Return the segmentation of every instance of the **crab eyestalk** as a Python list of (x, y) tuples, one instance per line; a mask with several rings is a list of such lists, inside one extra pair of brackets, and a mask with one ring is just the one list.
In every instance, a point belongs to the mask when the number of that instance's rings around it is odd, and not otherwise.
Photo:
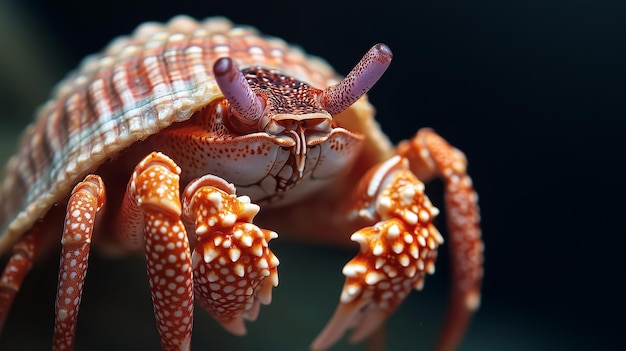
[(361, 96), (365, 95), (374, 84), (378, 81), (389, 66), (393, 55), (389, 47), (385, 44), (379, 43), (372, 47), (361, 59), (348, 75), (340, 82), (325, 89), (322, 94), (321, 99), (321, 103), (325, 110), (333, 115), (342, 112), (357, 101)]
[(233, 112), (235, 122), (237, 129), (258, 131), (258, 123), (264, 111), (264, 103), (263, 99), (256, 95), (250, 86), (242, 73), (230, 57), (222, 57), (215, 62), (213, 70), (215, 75), (216, 82), (224, 96), (228, 101)]

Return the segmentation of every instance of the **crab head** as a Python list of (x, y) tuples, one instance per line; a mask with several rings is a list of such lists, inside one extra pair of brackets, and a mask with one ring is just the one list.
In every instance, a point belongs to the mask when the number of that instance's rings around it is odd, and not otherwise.
[(217, 84), (230, 106), (231, 117), (226, 122), (232, 131), (243, 134), (262, 132), (273, 137), (277, 142), (286, 147), (293, 148), (297, 171), (301, 177), (305, 167), (306, 149), (326, 141), (336, 126), (332, 117), (347, 109), (369, 90), (381, 77), (390, 64), (392, 57), (391, 49), (384, 44), (377, 44), (370, 49), (343, 80), (322, 90), (275, 70), (256, 66), (240, 70), (230, 57), (222, 57), (215, 62), (214, 69)]

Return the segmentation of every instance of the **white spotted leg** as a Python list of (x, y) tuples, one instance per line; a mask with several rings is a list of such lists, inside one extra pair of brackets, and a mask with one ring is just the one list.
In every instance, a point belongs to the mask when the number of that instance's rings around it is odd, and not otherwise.
[(409, 141), (405, 141), (398, 146), (398, 153), (409, 159), (411, 170), (421, 179), (426, 181), (434, 177), (442, 178), (445, 185), (445, 203), (452, 272), (451, 276), (452, 288), (446, 321), (437, 346), (437, 350), (453, 350), (463, 338), (473, 312), (479, 307), (481, 284), (483, 273), (483, 253), (484, 247), (481, 237), (478, 197), (473, 187), (471, 179), (466, 171), (467, 162), (463, 153), (449, 144), (431, 129), (422, 129)]
[(103, 207), (105, 200), (105, 190), (103, 182), (99, 176), (89, 175), (74, 188), (68, 202), (62, 238), (62, 247), (55, 307), (55, 323), (53, 339), (53, 350), (72, 350), (74, 346), (77, 320), (87, 267), (93, 228), (97, 212)]
[(1, 332), (15, 297), (20, 288), (25, 277), (32, 267), (35, 254), (43, 237), (47, 232), (41, 228), (40, 223), (36, 223), (13, 247), (12, 253), (0, 279), (0, 332)]
[(256, 226), (251, 222), (260, 209), (258, 205), (252, 204), (247, 196), (237, 197), (233, 185), (216, 176), (208, 175), (192, 181), (185, 189), (183, 197), (183, 217), (195, 227), (197, 243), (193, 253), (194, 291), (198, 303), (227, 330), (236, 335), (241, 335), (246, 333), (244, 319), (253, 320), (257, 318), (261, 304), (270, 304), (272, 288), (278, 284), (278, 260), (268, 247), (268, 241), (277, 237), (276, 233)]
[(144, 242), (148, 274), (157, 326), (163, 351), (190, 349), (193, 318), (193, 283), (189, 243), (185, 228), (181, 218), (181, 207), (179, 189), (179, 180), (180, 168), (166, 155), (154, 152), (147, 156), (137, 165), (128, 185), (119, 218), (119, 235), (125, 240), (128, 246), (132, 248)]
[(439, 213), (424, 193), (424, 185), (409, 169), (407, 159), (396, 156), (372, 169), (363, 177), (352, 198), (353, 203), (351, 217), (360, 217), (374, 225), (363, 228), (352, 234), (351, 239), (360, 245), (360, 250), (356, 257), (346, 264), (342, 270), (346, 278), (340, 298), (340, 302), (331, 319), (310, 347), (314, 350), (324, 350), (334, 344), (350, 328), (355, 328), (349, 341), (357, 342), (369, 337), (381, 327), (388, 315), (394, 311), (413, 289), (419, 289), (423, 287), (426, 274), (433, 274), (438, 245), (443, 244), (443, 239), (431, 221)]

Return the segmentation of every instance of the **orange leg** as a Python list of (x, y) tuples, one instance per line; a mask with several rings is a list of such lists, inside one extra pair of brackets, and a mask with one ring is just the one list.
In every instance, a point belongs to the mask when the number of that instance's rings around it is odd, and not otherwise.
[(99, 176), (89, 175), (73, 189), (67, 208), (62, 239), (62, 249), (59, 272), (55, 310), (55, 323), (53, 339), (53, 350), (72, 350), (74, 346), (76, 325), (87, 267), (91, 240), (96, 215), (105, 203), (104, 185)]
[(151, 290), (155, 316), (163, 350), (190, 350), (193, 317), (193, 307), (192, 264), (188, 239), (185, 227), (181, 220), (181, 207), (179, 191), (179, 178), (180, 170), (172, 160), (160, 153), (152, 153), (142, 160), (137, 166), (129, 182), (119, 218), (119, 235), (130, 242), (131, 247), (144, 242), (146, 255), (148, 276)]
[(41, 235), (46, 232), (36, 225), (14, 245), (12, 255), (9, 260), (0, 279), (0, 332), (1, 332), (15, 297), (21, 286), (23, 280), (32, 267), (35, 254), (40, 243)]
[(355, 329), (349, 340), (356, 342), (370, 336), (381, 327), (388, 315), (392, 313), (413, 289), (422, 289), (426, 275), (434, 273), (438, 246), (443, 243), (443, 238), (431, 222), (439, 212), (425, 195), (423, 182), (439, 175), (445, 183), (446, 211), (452, 261), (452, 291), (449, 312), (438, 346), (438, 350), (453, 350), (461, 340), (472, 313), (479, 306), (483, 246), (480, 236), (477, 196), (472, 187), (471, 181), (465, 170), (466, 162), (463, 155), (430, 130), (423, 129), (409, 142), (401, 143), (398, 148), (399, 155), (372, 168), (362, 179), (349, 199), (350, 205), (348, 211), (341, 214), (350, 220), (374, 224), (356, 231), (350, 238), (360, 244), (360, 253), (342, 269), (346, 279), (337, 309), (329, 322), (310, 347), (314, 350), (322, 350), (332, 346), (351, 326)]
[(431, 222), (438, 212), (424, 193), (424, 184), (416, 178), (409, 169), (407, 159), (395, 157), (369, 170), (356, 189), (352, 201), (356, 202), (348, 216), (366, 218), (375, 225), (359, 229), (350, 238), (360, 244), (360, 253), (343, 267), (343, 273), (347, 277), (340, 298), (340, 303), (330, 321), (310, 347), (314, 350), (323, 350), (331, 346), (351, 327), (355, 329), (349, 340), (356, 343), (369, 336), (381, 327), (388, 315), (392, 313), (413, 289), (421, 289), (426, 275), (434, 273), (434, 265), (438, 247), (444, 240)]
[(452, 146), (430, 129), (421, 129), (412, 140), (403, 143), (398, 146), (398, 153), (408, 158), (414, 173), (424, 180), (437, 176), (443, 179), (445, 186), (445, 200), (448, 234), (450, 238), (451, 267), (452, 271), (452, 289), (447, 318), (437, 346), (437, 350), (454, 350), (462, 339), (472, 314), (480, 305), (480, 289), (483, 272), (483, 251), (484, 247), (481, 237), (479, 208), (477, 202), (478, 197), (473, 188), (471, 179), (466, 172), (467, 161), (462, 152)]
[(246, 333), (243, 319), (256, 320), (261, 304), (270, 304), (272, 287), (278, 285), (278, 275), (277, 270), (278, 260), (268, 247), (268, 241), (278, 236), (275, 232), (259, 228), (251, 222), (259, 210), (259, 206), (251, 203), (247, 196), (236, 197), (234, 186), (215, 176), (208, 175), (190, 182), (185, 190), (183, 199), (184, 217), (196, 227), (197, 245), (193, 253), (193, 260), (195, 295), (200, 305), (227, 330), (239, 336)]

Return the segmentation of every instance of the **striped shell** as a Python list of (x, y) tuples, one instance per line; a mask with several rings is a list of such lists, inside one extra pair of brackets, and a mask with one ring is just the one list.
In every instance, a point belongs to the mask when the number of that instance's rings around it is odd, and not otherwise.
[[(130, 36), (117, 38), (100, 54), (86, 58), (79, 68), (58, 85), (51, 99), (39, 110), (36, 121), (26, 129), (18, 150), (7, 165), (0, 195), (0, 254), (50, 209), (53, 205), (64, 201), (75, 184), (87, 174), (94, 171), (100, 165), (134, 143), (156, 133), (174, 123), (189, 119), (194, 113), (222, 95), (215, 82), (211, 68), (218, 57), (229, 56), (242, 68), (258, 65), (277, 70), (321, 89), (338, 82), (339, 78), (329, 65), (320, 59), (310, 56), (278, 39), (260, 36), (254, 28), (236, 27), (224, 18), (210, 18), (201, 22), (181, 16), (165, 24), (148, 23), (141, 26)], [(349, 108), (366, 110), (371, 116), (371, 107), (364, 98)]]

